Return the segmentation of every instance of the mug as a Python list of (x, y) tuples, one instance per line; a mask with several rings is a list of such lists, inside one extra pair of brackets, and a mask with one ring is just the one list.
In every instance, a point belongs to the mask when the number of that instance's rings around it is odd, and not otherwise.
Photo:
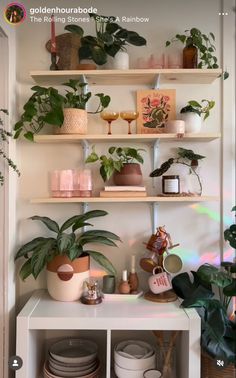
[[(172, 289), (172, 286), (167, 273), (163, 271), (162, 267), (158, 266), (153, 269), (153, 275), (149, 278), (148, 282), (150, 290), (155, 294), (159, 294), (161, 293), (169, 290)], [(160, 273), (156, 273), (156, 270), (162, 271)]]
[(116, 281), (115, 276), (111, 275), (104, 275), (103, 278), (103, 285), (102, 289), (103, 293), (112, 294), (115, 292), (116, 285)]
[(158, 370), (154, 369), (150, 369), (145, 371), (144, 370), (143, 377), (146, 378), (161, 378), (162, 376), (161, 372)]
[(175, 274), (179, 273), (182, 269), (183, 265), (183, 263), (181, 259), (178, 255), (174, 254), (168, 254), (163, 260), (163, 267), (166, 272), (170, 274)]

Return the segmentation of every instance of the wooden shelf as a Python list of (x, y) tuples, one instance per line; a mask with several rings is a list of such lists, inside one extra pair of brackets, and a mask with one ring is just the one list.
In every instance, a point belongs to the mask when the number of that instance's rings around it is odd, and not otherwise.
[(152, 143), (157, 140), (172, 141), (176, 141), (180, 142), (185, 141), (197, 141), (195, 142), (204, 141), (211, 141), (217, 139), (221, 137), (221, 133), (208, 133), (190, 134), (184, 134), (184, 137), (180, 138), (175, 134), (134, 134), (130, 135), (126, 134), (118, 135), (113, 134), (111, 135), (104, 134), (92, 135), (81, 135), (77, 134), (57, 135), (36, 135), (33, 140), (37, 143), (79, 143), (84, 140), (94, 143), (99, 142), (145, 142)]
[(57, 198), (52, 198), (48, 197), (31, 199), (30, 202), (35, 204), (36, 203), (40, 204), (41, 203), (47, 204), (70, 203), (124, 203), (124, 202), (128, 203), (132, 203), (132, 202), (136, 203), (138, 202), (143, 203), (166, 202), (197, 202), (212, 201), (216, 201), (220, 200), (218, 196), (205, 196), (183, 197), (173, 197), (151, 196), (145, 197), (137, 197), (117, 198), (89, 197)]
[(222, 74), (222, 69), (131, 69), (129, 70), (76, 70), (54, 71), (31, 71), (30, 75), (37, 84), (44, 85), (59, 85), (68, 80), (69, 79), (77, 79), (84, 74), (89, 84), (94, 85), (146, 85), (150, 86), (155, 84), (158, 75), (160, 75), (160, 83), (189, 84), (210, 84)]

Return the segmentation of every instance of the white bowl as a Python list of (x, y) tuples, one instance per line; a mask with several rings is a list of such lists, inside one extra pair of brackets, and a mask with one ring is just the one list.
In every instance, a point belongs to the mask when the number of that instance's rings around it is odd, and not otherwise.
[[(143, 378), (144, 371), (147, 369), (136, 370), (132, 370), (126, 369), (121, 367), (115, 363), (114, 366), (115, 373), (118, 378)], [(155, 364), (154, 364), (152, 368), (156, 367), (155, 366)]]
[[(114, 359), (116, 364), (120, 367), (124, 369), (133, 370), (137, 371), (140, 370), (144, 371), (148, 369), (155, 368), (156, 364), (156, 353), (153, 347), (149, 344), (145, 342), (137, 340), (129, 340), (117, 344), (114, 349)], [(127, 350), (132, 353), (132, 349), (127, 348), (127, 345), (134, 345), (134, 342), (141, 347), (145, 348), (148, 352), (141, 357), (135, 358), (127, 353), (123, 353), (123, 349)]]
[(80, 363), (91, 362), (96, 358), (97, 354), (97, 344), (89, 340), (81, 339), (64, 339), (52, 345), (49, 350), (50, 355), (56, 360), (61, 362), (68, 363)]

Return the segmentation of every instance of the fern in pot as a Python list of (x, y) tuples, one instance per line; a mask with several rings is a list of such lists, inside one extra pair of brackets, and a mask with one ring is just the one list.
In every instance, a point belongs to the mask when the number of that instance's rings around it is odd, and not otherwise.
[(77, 232), (83, 227), (92, 225), (86, 221), (92, 218), (99, 217), (107, 215), (107, 212), (100, 210), (93, 210), (81, 215), (77, 215), (70, 218), (63, 223), (61, 227), (53, 220), (47, 217), (34, 216), (30, 219), (42, 222), (54, 235), (51, 237), (40, 236), (23, 245), (18, 251), (14, 260), (25, 259), (20, 270), (20, 277), (24, 280), (31, 275), (36, 279), (40, 273), (45, 267), (47, 271), (47, 288), (52, 298), (61, 301), (74, 301), (79, 299), (82, 294), (84, 280), (89, 277), (90, 257), (94, 259), (104, 269), (111, 274), (116, 274), (116, 270), (110, 261), (101, 253), (94, 250), (86, 246), (94, 243), (112, 246), (116, 246), (116, 242), (121, 240), (118, 236), (111, 232), (103, 230), (92, 230)]

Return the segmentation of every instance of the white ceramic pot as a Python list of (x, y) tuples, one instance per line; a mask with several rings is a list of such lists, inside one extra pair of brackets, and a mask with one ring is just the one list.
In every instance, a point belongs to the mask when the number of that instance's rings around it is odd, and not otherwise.
[(185, 113), (181, 113), (181, 117), (184, 122), (185, 120), (185, 132), (188, 133), (199, 133), (201, 130), (202, 121), (200, 116), (196, 113), (192, 112), (187, 112)]
[(113, 68), (116, 69), (124, 70), (129, 69), (129, 56), (127, 52), (123, 51), (119, 51), (115, 56), (113, 60)]
[(185, 121), (181, 120), (171, 120), (169, 121), (168, 121), (165, 127), (165, 132), (167, 133), (184, 134), (185, 132)]
[(80, 257), (72, 261), (66, 256), (56, 256), (47, 266), (47, 285), (48, 291), (51, 297), (56, 300), (61, 301), (74, 301), (79, 300), (83, 292), (83, 284), (85, 280), (89, 278), (89, 256), (85, 255), (87, 256)]
[(65, 108), (63, 111), (64, 116), (64, 120), (63, 124), (60, 128), (58, 127), (56, 128), (56, 132), (60, 134), (83, 134), (81, 135), (87, 134), (87, 124), (88, 122), (87, 111), (82, 109), (70, 108)]

